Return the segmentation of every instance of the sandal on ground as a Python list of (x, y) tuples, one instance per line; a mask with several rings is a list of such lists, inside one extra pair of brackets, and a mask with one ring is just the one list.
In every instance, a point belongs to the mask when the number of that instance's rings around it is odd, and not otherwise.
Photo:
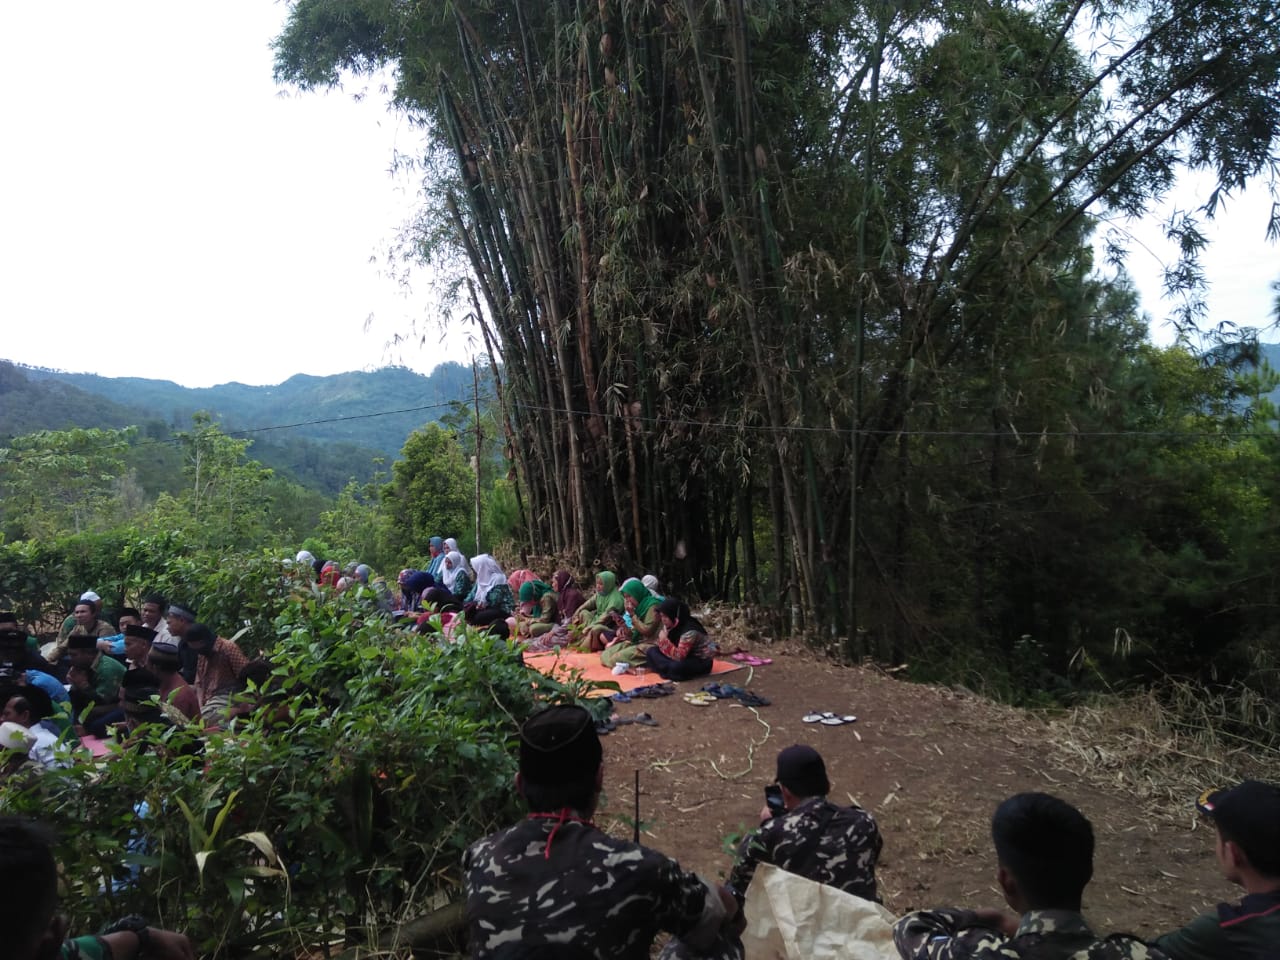
[(631, 702), (635, 694), (635, 690), (630, 693), (619, 691), (611, 696), (612, 700), (617, 703), (626, 703)]
[(752, 707), (759, 707), (772, 705), (769, 699), (749, 691), (741, 690), (735, 694), (736, 698), (745, 706)]
[(713, 704), (717, 701), (717, 698), (711, 694), (704, 691), (690, 692), (685, 694), (683, 699), (688, 703), (699, 706), (705, 706)]
[(628, 722), (649, 726), (659, 726), (659, 722), (646, 712), (638, 713), (634, 718), (630, 718)]

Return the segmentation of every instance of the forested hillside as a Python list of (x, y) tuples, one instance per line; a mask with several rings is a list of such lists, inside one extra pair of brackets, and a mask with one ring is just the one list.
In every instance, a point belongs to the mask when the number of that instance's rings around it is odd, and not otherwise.
[(275, 386), (251, 386), (231, 382), (208, 388), (186, 388), (170, 381), (21, 368), (30, 380), (67, 385), (118, 404), (147, 411), (148, 417), (173, 426), (187, 423), (196, 411), (212, 412), (231, 431), (295, 424), (288, 435), (328, 443), (343, 441), (394, 458), (411, 430), (446, 413), (452, 400), (469, 400), (473, 391), (472, 371), (456, 363), (443, 363), (427, 377), (402, 367), (324, 376), (296, 375)]
[[(429, 378), (400, 367), (322, 377), (298, 375), (274, 387), (252, 387), (233, 383), (196, 391), (168, 381), (64, 373), (19, 366), (0, 360), (0, 437), (11, 437), (46, 429), (138, 427), (140, 437), (162, 444), (176, 431), (189, 427), (194, 413), (208, 411), (227, 432), (252, 431), (254, 458), (288, 478), (327, 495), (336, 495), (349, 480), (369, 481), (379, 469), (386, 473), (411, 431), (448, 413), (454, 400), (470, 401), (474, 383), (471, 371), (457, 364), (442, 364)], [(166, 477), (176, 477), (178, 469), (162, 448), (155, 452), (156, 469), (141, 479), (152, 493), (164, 487)]]

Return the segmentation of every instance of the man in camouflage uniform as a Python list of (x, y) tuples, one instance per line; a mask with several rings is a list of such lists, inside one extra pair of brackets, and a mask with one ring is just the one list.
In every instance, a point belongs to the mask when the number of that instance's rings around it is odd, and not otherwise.
[(471, 957), (500, 958), (518, 946), (521, 953), (555, 945), (574, 955), (605, 960), (647, 960), (654, 937), (660, 930), (673, 933), (698, 950), (710, 946), (737, 908), (731, 894), (689, 873), (664, 855), (602, 833), (591, 822), (602, 784), (602, 750), (592, 717), (579, 706), (553, 706), (531, 717), (521, 730), (519, 772), (515, 785), (531, 809), (525, 821), (475, 843), (466, 852), (463, 863)]
[(1092, 876), (1094, 838), (1090, 822), (1066, 801), (1041, 793), (1023, 793), (1005, 800), (997, 809), (991, 825), (998, 861), (997, 879), (1008, 902), (1021, 918), (998, 910), (940, 910), (907, 914), (894, 925), (894, 941), (904, 960), (1149, 960), (1160, 960), (1166, 955), (1133, 937), (1118, 934), (1102, 939), (1091, 931), (1080, 912), (1083, 891)]
[(1245, 896), (1237, 902), (1219, 904), (1215, 911), (1201, 915), (1181, 929), (1159, 937), (1153, 944), (1175, 960), (1214, 960), (1223, 956), (1245, 960), (1280, 960), (1280, 785), (1248, 780), (1232, 788), (1216, 791), (1203, 798), (1198, 806), (1203, 815), (1214, 824), (1216, 835), (1216, 856), (1224, 878), (1242, 887)]
[(742, 902), (758, 863), (768, 863), (799, 876), (846, 891), (867, 900), (878, 901), (875, 870), (883, 844), (874, 818), (858, 806), (840, 807), (825, 799), (831, 788), (822, 757), (810, 746), (794, 745), (783, 749), (777, 757), (776, 782), (780, 788), (785, 812), (775, 815), (767, 806), (761, 811), (762, 826), (743, 840), (728, 886)]

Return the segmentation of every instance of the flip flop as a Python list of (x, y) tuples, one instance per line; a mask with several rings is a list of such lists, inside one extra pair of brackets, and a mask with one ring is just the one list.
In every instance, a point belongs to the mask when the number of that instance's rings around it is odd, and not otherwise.
[(701, 691), (696, 692), (689, 692), (684, 695), (684, 700), (692, 705), (705, 706), (710, 705), (716, 702), (717, 698), (709, 693)]
[(628, 722), (655, 727), (659, 725), (658, 721), (646, 712), (638, 713), (634, 718), (631, 718)]
[(825, 716), (819, 721), (824, 725), (833, 726), (842, 725), (846, 722), (842, 718), (834, 715), (829, 716)]
[(753, 707), (771, 706), (771, 701), (764, 697), (749, 691), (742, 690), (735, 694), (737, 698), (744, 706)]
[(811, 724), (820, 722), (823, 718), (823, 714), (820, 712), (812, 711), (802, 717), (802, 722)]
[(617, 725), (616, 721), (612, 719), (609, 719), (596, 724), (596, 731), (598, 735), (606, 735), (616, 729)]
[(620, 691), (612, 695), (611, 699), (617, 703), (627, 703), (632, 701), (635, 691), (631, 693), (623, 692)]

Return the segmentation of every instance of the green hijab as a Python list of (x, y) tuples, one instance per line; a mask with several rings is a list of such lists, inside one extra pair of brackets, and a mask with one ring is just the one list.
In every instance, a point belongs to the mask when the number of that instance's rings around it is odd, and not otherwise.
[(639, 580), (628, 580), (621, 588), (621, 592), (635, 601), (637, 606), (633, 616), (646, 620), (649, 612), (661, 602), (659, 598), (653, 595), (651, 591)]
[(603, 571), (597, 574), (596, 579), (604, 584), (603, 592), (597, 585), (595, 599), (595, 615), (592, 622), (597, 623), (603, 620), (608, 613), (612, 612), (622, 615), (625, 611), (625, 604), (622, 592), (617, 589), (617, 579), (615, 574), (609, 571)]
[(552, 587), (548, 584), (540, 580), (531, 580), (521, 584), (519, 592), (519, 602), (524, 603), (539, 601), (545, 594), (552, 591)]

